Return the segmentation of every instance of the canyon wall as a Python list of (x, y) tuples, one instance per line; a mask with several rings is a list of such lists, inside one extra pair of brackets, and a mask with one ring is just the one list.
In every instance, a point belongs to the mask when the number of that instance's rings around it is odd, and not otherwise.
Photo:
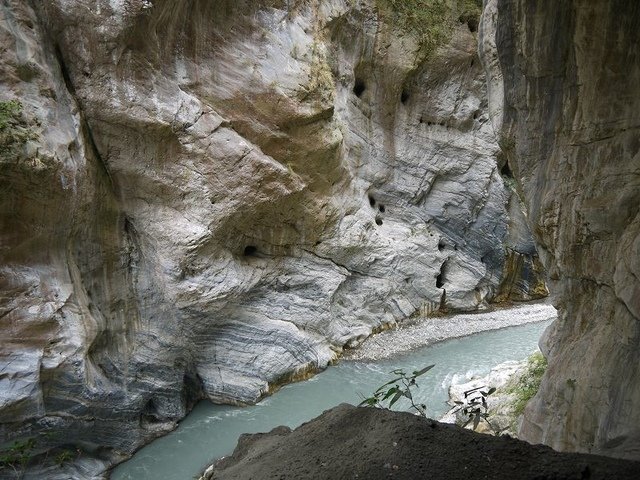
[(640, 459), (640, 233), (640, 2), (619, 0), (565, 1), (490, 0), (486, 2), (481, 29), (480, 49), (488, 77), (490, 115), (525, 203), (542, 260), (547, 270), (559, 317), (543, 338), (542, 348), (550, 363), (539, 393), (527, 407), (520, 435), (531, 442), (542, 442), (560, 450), (573, 450)]
[(50, 0), (41, 1), (4, 0), (0, 5), (1, 64), (0, 249), (0, 429), (2, 441), (35, 438), (32, 454), (39, 466), (70, 447), (79, 458), (62, 477), (92, 475), (126, 456), (147, 440), (174, 427), (198, 398), (231, 403), (251, 403), (279, 384), (321, 368), (376, 329), (437, 310), (475, 310), (496, 299), (530, 299), (546, 294), (541, 269), (517, 193), (489, 121), (484, 73), (477, 56), (476, 22), (472, 16), (448, 12), (418, 33), (383, 2), (317, 1)]

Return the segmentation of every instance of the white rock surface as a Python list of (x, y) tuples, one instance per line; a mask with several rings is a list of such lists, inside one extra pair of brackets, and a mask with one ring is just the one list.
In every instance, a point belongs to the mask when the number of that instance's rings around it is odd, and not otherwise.
[[(509, 434), (513, 437), (517, 433), (510, 429), (514, 423), (515, 412), (513, 410), (514, 394), (508, 393), (509, 387), (515, 385), (519, 378), (527, 371), (527, 359), (520, 361), (508, 361), (496, 366), (486, 375), (482, 377), (477, 376), (458, 383), (452, 383), (449, 388), (449, 403), (452, 407), (440, 420), (441, 422), (463, 424), (468, 421), (454, 402), (462, 402), (466, 405), (465, 393), (477, 389), (487, 390), (495, 387), (495, 392), (487, 396), (487, 419), (490, 425), (483, 420), (478, 424), (476, 431), (492, 434)], [(468, 429), (473, 429), (473, 422), (467, 425)]]
[(540, 295), (540, 277), (534, 267), (535, 255), (517, 199), (504, 184), (495, 159), (499, 150), (488, 117), (484, 76), (476, 54), (477, 39), (464, 23), (455, 25), (451, 40), (427, 58), (411, 35), (392, 29), (371, 0), (307, 2), (287, 8), (290, 2), (172, 1), (53, 0), (45, 2), (7, 1), (0, 5), (1, 99), (18, 99), (24, 107), (20, 123), (34, 135), (4, 151), (1, 158), (0, 344), (0, 433), (5, 440), (55, 430), (56, 436), (38, 438), (41, 451), (70, 443), (104, 464), (123, 458), (148, 439), (173, 427), (198, 398), (235, 403), (254, 402), (278, 383), (326, 366), (347, 345), (356, 343), (378, 328), (439, 309), (472, 311), (503, 295), (522, 298)]

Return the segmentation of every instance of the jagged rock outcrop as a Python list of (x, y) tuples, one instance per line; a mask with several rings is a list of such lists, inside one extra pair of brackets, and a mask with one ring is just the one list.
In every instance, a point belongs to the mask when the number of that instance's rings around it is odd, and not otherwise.
[(439, 308), (474, 310), (500, 295), (525, 299), (542, 293), (534, 252), (517, 197), (506, 187), (496, 162), (499, 150), (488, 118), (484, 75), (476, 54), (475, 24), (466, 18), (452, 26), (452, 36), (435, 50), (425, 50), (412, 34), (396, 29), (391, 12), (372, 1), (273, 2), (188, 0), (53, 0), (48, 2), (7, 0), (0, 5), (2, 102), (8, 120), (2, 132), (1, 185), (0, 423), (2, 439), (25, 438), (43, 432), (33, 453), (69, 446), (106, 463), (123, 458), (149, 438), (172, 428), (198, 398), (227, 402), (253, 402), (273, 386), (327, 365), (345, 345), (354, 345), (377, 328)]
[(490, 0), (485, 7), (481, 32), (481, 50), (488, 76), (490, 112), (520, 192), (525, 201), (542, 260), (548, 270), (559, 317), (547, 333), (542, 348), (550, 363), (540, 390), (526, 410), (520, 436), (534, 442), (542, 442), (561, 450), (573, 450), (640, 459), (640, 178), (640, 3), (633, 1), (557, 1)]

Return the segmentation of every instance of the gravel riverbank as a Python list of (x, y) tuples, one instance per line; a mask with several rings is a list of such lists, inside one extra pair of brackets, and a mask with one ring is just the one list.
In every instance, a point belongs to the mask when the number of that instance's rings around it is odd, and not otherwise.
[(407, 351), (444, 340), (462, 337), (476, 333), (531, 323), (553, 320), (558, 316), (555, 308), (547, 303), (528, 303), (509, 308), (501, 308), (489, 312), (462, 314), (441, 317), (425, 318), (418, 321), (402, 325), (395, 329), (382, 332), (368, 338), (355, 349), (345, 350), (342, 356), (343, 360), (380, 360)]

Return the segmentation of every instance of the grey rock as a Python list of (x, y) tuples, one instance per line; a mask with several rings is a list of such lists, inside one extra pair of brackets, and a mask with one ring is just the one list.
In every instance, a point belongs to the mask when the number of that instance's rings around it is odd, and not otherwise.
[(550, 286), (560, 316), (547, 332), (541, 347), (550, 364), (538, 394), (528, 406), (519, 436), (535, 443), (544, 443), (560, 450), (573, 450), (640, 459), (640, 372), (639, 283), (640, 233), (640, 161), (638, 133), (640, 122), (640, 19), (640, 4), (631, 1), (541, 2), (490, 0), (484, 11), (479, 44), (489, 83), (489, 110), (525, 205), (542, 261), (549, 272)]
[[(112, 462), (121, 460), (146, 441), (174, 427), (198, 399), (241, 404), (253, 402), (279, 384), (323, 368), (348, 345), (354, 346), (373, 331), (440, 308), (473, 312), (509, 289), (506, 249), (530, 243), (522, 222), (508, 213), (517, 200), (505, 185), (496, 160), (499, 150), (488, 115), (483, 71), (477, 59), (475, 35), (463, 23), (455, 27), (451, 40), (427, 57), (412, 36), (392, 29), (371, 0), (358, 3), (337, 0), (287, 7), (289, 2), (262, 2), (54, 0), (40, 3), (9, 0), (0, 6), (0, 34), (3, 43), (0, 93), (23, 104), (20, 134), (1, 158), (0, 336), (0, 437), (4, 440), (37, 436), (37, 456), (72, 444), (82, 450), (78, 464), (95, 475)], [(517, 287), (517, 297), (536, 296), (535, 280), (527, 279)]]

